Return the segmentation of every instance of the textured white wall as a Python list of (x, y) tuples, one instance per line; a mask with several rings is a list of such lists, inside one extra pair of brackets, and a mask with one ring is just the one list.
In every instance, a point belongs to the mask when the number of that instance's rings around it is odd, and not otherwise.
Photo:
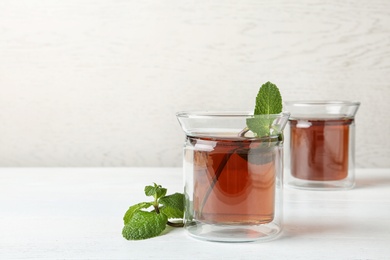
[(270, 80), (278, 85), (285, 100), (300, 99), (340, 99), (361, 101), (362, 105), (357, 115), (357, 167), (390, 167), (390, 116), (390, 0), (323, 1), (319, 0), (279, 1), (245, 0), (238, 1), (222, 0), (205, 1), (169, 0), (1, 0), (0, 5), (0, 166), (181, 166), (181, 150), (184, 137), (175, 117), (175, 111), (196, 109), (221, 110), (252, 110), (255, 96), (261, 84)]

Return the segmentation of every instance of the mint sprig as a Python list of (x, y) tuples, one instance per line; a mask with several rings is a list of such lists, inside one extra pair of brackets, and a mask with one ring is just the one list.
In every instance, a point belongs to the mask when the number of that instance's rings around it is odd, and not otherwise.
[[(134, 205), (129, 208), (123, 217), (124, 225), (122, 232), (123, 237), (129, 240), (138, 240), (150, 238), (160, 235), (165, 229), (167, 225), (178, 227), (183, 226), (183, 223), (174, 223), (169, 221), (169, 219), (182, 219), (184, 214), (184, 195), (180, 193), (176, 193), (166, 196), (167, 190), (160, 185), (155, 184), (152, 186), (146, 186), (144, 190), (146, 196), (151, 196), (155, 199), (151, 202), (142, 202)], [(147, 210), (152, 207), (150, 211)]]
[(276, 85), (270, 82), (266, 82), (260, 88), (256, 98), (256, 102), (254, 112), (254, 116), (246, 120), (247, 126), (257, 137), (271, 136), (272, 126), (274, 118), (265, 115), (274, 114), (278, 114), (282, 112), (282, 100), (280, 92)]

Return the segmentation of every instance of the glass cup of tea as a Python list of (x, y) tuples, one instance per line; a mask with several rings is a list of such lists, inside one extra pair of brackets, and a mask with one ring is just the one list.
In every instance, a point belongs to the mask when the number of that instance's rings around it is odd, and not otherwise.
[[(283, 136), (282, 132), (288, 120), (288, 113), (280, 114), (256, 116), (248, 112), (178, 112), (177, 117), (185, 135), (183, 154), (184, 188), (185, 200), (184, 226), (190, 235), (203, 240), (227, 242), (240, 242), (275, 239), (282, 231), (283, 148)], [(258, 137), (245, 126), (248, 119), (261, 120), (258, 122), (268, 122), (269, 136)]]
[(352, 189), (355, 183), (355, 116), (360, 104), (359, 102), (343, 101), (287, 101), (284, 105), (284, 109), (291, 113), (286, 131), (286, 157), (285, 182), (287, 186), (304, 189), (323, 190)]

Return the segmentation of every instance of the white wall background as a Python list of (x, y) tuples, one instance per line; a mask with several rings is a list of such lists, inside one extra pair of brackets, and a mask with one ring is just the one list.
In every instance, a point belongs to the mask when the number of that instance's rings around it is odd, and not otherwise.
[(362, 105), (357, 115), (357, 152), (356, 159), (358, 167), (390, 167), (390, 0), (327, 0), (270, 1), (256, 0), (196, 0), (0, 0), (0, 166), (180, 166), (183, 135), (175, 117), (175, 112), (182, 110), (252, 110), (255, 96), (261, 84), (270, 80), (278, 85), (285, 100), (300, 99), (340, 99), (361, 101)]

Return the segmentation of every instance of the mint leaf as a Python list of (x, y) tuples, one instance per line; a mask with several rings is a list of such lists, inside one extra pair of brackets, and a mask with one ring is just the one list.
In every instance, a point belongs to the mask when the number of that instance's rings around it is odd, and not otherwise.
[(154, 204), (147, 202), (143, 202), (132, 206), (128, 209), (123, 218), (125, 226), (128, 222), (129, 223), (135, 212), (139, 211), (144, 208), (148, 208)]
[(256, 115), (251, 118), (248, 118), (246, 122), (247, 122), (247, 126), (250, 130), (256, 134), (256, 136), (261, 137), (270, 135), (270, 129), (272, 125), (273, 121), (273, 119), (265, 115), (257, 116)]
[(282, 112), (282, 99), (279, 90), (276, 85), (270, 82), (266, 82), (268, 83), (263, 84), (259, 90), (259, 91), (256, 98), (256, 103), (254, 111), (255, 116), (256, 115), (269, 114), (277, 114)]
[(169, 218), (183, 218), (184, 212), (184, 195), (179, 193), (176, 193), (171, 195), (163, 197), (159, 200), (159, 203), (163, 205), (160, 209), (160, 212), (164, 214)]
[(282, 112), (282, 99), (278, 87), (270, 82), (267, 82), (261, 86), (258, 93), (256, 98), (256, 102), (254, 112), (254, 117), (246, 119), (247, 126), (257, 137), (270, 136), (275, 129), (272, 129), (272, 125), (275, 118), (266, 115), (273, 114), (278, 114)]
[(122, 231), (122, 236), (128, 240), (138, 240), (145, 239), (157, 236), (166, 228), (166, 224), (168, 220), (166, 215), (162, 214), (157, 214), (153, 212), (137, 211), (133, 215), (129, 222), (125, 225)]
[(167, 194), (167, 189), (161, 187), (163, 186), (160, 185), (156, 185), (158, 184), (154, 183), (154, 186), (146, 186), (144, 190), (146, 196), (154, 196), (156, 200), (157, 199), (161, 197), (165, 196), (166, 192)]
[[(144, 188), (145, 196), (154, 196), (154, 201), (150, 202), (141, 202), (130, 207), (125, 214), (123, 218), (125, 225), (122, 230), (122, 235), (129, 240), (137, 240), (149, 238), (157, 236), (165, 229), (167, 225), (174, 227), (182, 227), (184, 223), (175, 222), (173, 223), (167, 220), (170, 218), (183, 218), (184, 212), (184, 195), (179, 193), (172, 194), (166, 197), (167, 189), (155, 183), (153, 186), (149, 185)], [(152, 206), (154, 208), (149, 211), (144, 211)]]

